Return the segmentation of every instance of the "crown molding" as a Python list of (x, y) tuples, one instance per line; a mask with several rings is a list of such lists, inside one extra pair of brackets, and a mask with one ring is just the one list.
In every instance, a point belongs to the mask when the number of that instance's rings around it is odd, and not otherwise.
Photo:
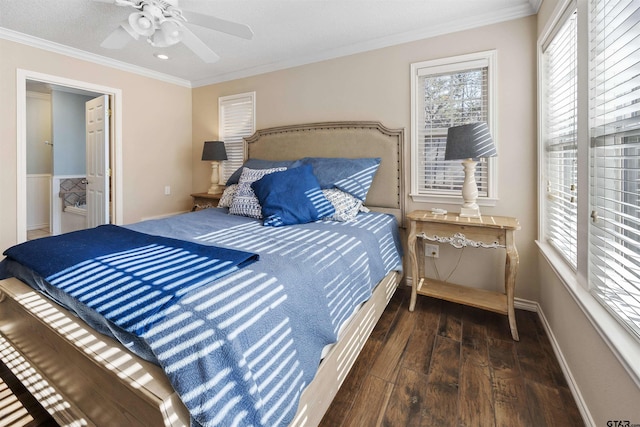
[(447, 34), (481, 27), (536, 14), (543, 0), (528, 0), (528, 3), (505, 9), (498, 13), (493, 12), (448, 22), (416, 31), (407, 32), (372, 40), (289, 60), (284, 60), (223, 74), (217, 74), (208, 78), (191, 81), (155, 71), (74, 48), (0, 27), (0, 38), (87, 61), (101, 65), (186, 87), (199, 87), (286, 69), (337, 58), (430, 38)]
[(532, 9), (536, 15), (538, 13), (541, 6), (543, 0), (528, 0), (531, 5)]
[(190, 88), (192, 83), (187, 80), (134, 65), (95, 54), (43, 39), (0, 27), (0, 38), (11, 41), (52, 52), (76, 58), (82, 60), (128, 72), (155, 79), (169, 83)]
[(534, 9), (533, 3), (541, 3), (542, 0), (529, 0), (530, 3), (505, 9), (498, 13), (493, 12), (482, 15), (472, 16), (468, 18), (451, 21), (417, 31), (407, 32), (391, 36), (376, 39), (365, 42), (342, 47), (338, 49), (329, 50), (316, 54), (289, 60), (275, 62), (234, 72), (216, 75), (209, 78), (191, 81), (192, 87), (199, 87), (286, 69), (360, 53), (430, 38), (442, 35), (476, 28), (525, 17), (535, 14), (538, 9)]

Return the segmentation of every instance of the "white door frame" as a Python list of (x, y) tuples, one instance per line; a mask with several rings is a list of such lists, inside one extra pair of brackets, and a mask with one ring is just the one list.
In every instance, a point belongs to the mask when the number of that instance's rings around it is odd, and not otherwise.
[(111, 106), (112, 113), (111, 128), (113, 145), (111, 149), (111, 163), (113, 216), (113, 224), (123, 224), (123, 206), (122, 199), (123, 195), (122, 168), (122, 90), (81, 81), (17, 68), (17, 80), (16, 87), (17, 97), (16, 101), (17, 133), (17, 182), (16, 219), (17, 243), (25, 242), (27, 238), (27, 208), (26, 185), (27, 154), (26, 133), (26, 80), (32, 80), (110, 95), (113, 102)]

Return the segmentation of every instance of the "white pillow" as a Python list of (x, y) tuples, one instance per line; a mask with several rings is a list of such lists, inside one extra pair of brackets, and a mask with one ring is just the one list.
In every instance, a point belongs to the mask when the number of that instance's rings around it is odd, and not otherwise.
[(226, 187), (224, 191), (222, 196), (219, 201), (217, 207), (225, 208), (229, 208), (231, 205), (234, 197), (237, 190), (238, 184), (233, 184)]
[(238, 183), (238, 186), (229, 210), (230, 214), (245, 216), (258, 219), (262, 219), (261, 207), (257, 198), (251, 186), (253, 182), (258, 180), (267, 174), (288, 169), (285, 167), (266, 169), (252, 169), (244, 167)]
[(321, 190), (323, 193), (335, 208), (335, 212), (333, 216), (326, 218), (331, 220), (344, 222), (354, 220), (362, 207), (362, 201), (348, 193), (335, 188)]

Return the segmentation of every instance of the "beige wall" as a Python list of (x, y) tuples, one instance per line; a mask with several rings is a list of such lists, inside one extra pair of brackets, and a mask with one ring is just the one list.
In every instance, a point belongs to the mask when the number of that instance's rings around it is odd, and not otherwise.
[[(538, 297), (537, 284), (536, 255), (533, 243), (536, 235), (536, 108), (535, 103), (536, 83), (535, 50), (536, 18), (534, 16), (499, 24), (280, 71), (193, 89), (194, 190), (203, 191), (207, 188), (209, 169), (199, 158), (203, 140), (217, 136), (217, 97), (256, 90), (257, 110), (257, 128), (327, 120), (377, 120), (389, 127), (402, 127), (406, 129), (405, 161), (407, 174), (405, 188), (409, 189), (410, 111), (410, 63), (495, 49), (498, 59), (498, 127), (496, 137), (499, 141), (499, 201), (497, 206), (482, 208), (483, 213), (518, 217), (523, 227), (516, 237), (521, 262), (517, 282), (516, 296), (534, 300)], [(463, 255), (461, 265), (451, 279), (463, 283), (498, 289), (503, 278), (504, 252), (468, 248)], [(450, 247), (442, 247), (439, 268), (445, 273), (456, 264), (457, 254)], [(429, 204), (413, 204), (407, 195), (408, 209), (431, 208)], [(457, 206), (444, 206), (455, 211)]]
[[(5, 40), (0, 39), (0, 169), (0, 252), (16, 242), (17, 155), (16, 142), (16, 69), (22, 69), (122, 90), (123, 207), (123, 219), (125, 223), (135, 222), (145, 217), (183, 211), (189, 208), (192, 177), (191, 140), (191, 89), (84, 61)], [(164, 196), (164, 185), (171, 185), (171, 196)]]

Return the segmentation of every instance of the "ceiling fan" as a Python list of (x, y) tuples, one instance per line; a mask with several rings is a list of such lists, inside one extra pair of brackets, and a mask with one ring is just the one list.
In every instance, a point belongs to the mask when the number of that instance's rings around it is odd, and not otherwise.
[(206, 63), (215, 63), (220, 57), (192, 32), (184, 24), (192, 24), (222, 32), (249, 40), (253, 37), (253, 32), (248, 26), (192, 11), (182, 10), (178, 5), (178, 0), (92, 0), (99, 2), (131, 7), (135, 9), (101, 44), (102, 48), (117, 49), (123, 48), (131, 39), (139, 40), (143, 36), (152, 46), (161, 48), (171, 46), (181, 42), (192, 51)]

